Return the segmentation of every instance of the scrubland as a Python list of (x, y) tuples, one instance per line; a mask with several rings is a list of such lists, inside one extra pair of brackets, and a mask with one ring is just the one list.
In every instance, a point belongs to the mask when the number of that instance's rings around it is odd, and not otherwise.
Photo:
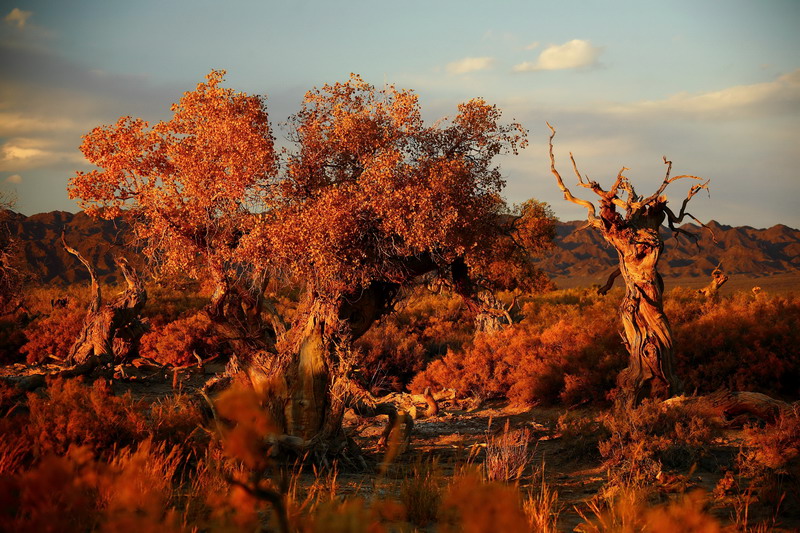
[[(263, 405), (270, 388), (234, 387), (215, 398), (198, 393), (199, 387), (221, 369), (230, 353), (201, 310), (206, 300), (201, 292), (150, 287), (146, 314), (150, 329), (141, 342), (141, 365), (87, 378), (48, 380), (46, 387), (24, 395), (8, 384), (0, 387), (0, 530), (15, 531), (571, 531), (792, 531), (800, 527), (800, 406), (767, 423), (744, 416), (730, 421), (688, 404), (646, 400), (634, 407), (615, 392), (615, 376), (628, 362), (619, 332), (619, 288), (602, 298), (592, 289), (571, 289), (517, 297), (510, 313), (515, 323), (494, 334), (478, 333), (460, 297), (417, 289), (404, 295), (398, 307), (357, 342), (358, 378), (373, 394), (440, 392), (439, 413), (428, 417), (420, 407), (408, 445), (396, 436), (380, 447), (381, 422), (347, 415), (346, 427), (363, 460), (325, 463), (274, 458), (269, 451), (276, 429)], [(665, 310), (672, 323), (679, 375), (686, 395), (710, 393), (720, 389), (760, 392), (791, 403), (800, 399), (800, 302), (795, 296), (768, 292), (731, 292), (715, 303), (702, 299), (693, 290), (677, 288), (666, 293)], [(84, 288), (71, 287), (63, 308), (50, 305), (65, 292), (50, 287), (30, 290), (27, 308), (0, 322), (0, 361), (6, 376), (44, 369), (64, 358), (81, 325), (87, 301)], [(290, 316), (297, 303), (290, 292), (276, 298), (283, 315)], [(500, 294), (507, 305), (515, 298)]]

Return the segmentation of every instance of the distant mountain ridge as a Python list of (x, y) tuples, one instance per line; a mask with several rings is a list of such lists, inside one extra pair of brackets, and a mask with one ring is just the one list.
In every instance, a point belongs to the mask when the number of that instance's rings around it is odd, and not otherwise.
[[(800, 271), (800, 231), (780, 224), (767, 229), (757, 229), (747, 226), (731, 227), (710, 220), (706, 229), (694, 224), (687, 224), (680, 227), (698, 237), (697, 243), (683, 235), (674, 236), (667, 228), (661, 228), (666, 247), (659, 261), (659, 272), (665, 277), (706, 277), (721, 261), (726, 274), (745, 274), (756, 277)], [(605, 242), (599, 232), (591, 228), (584, 228), (587, 224), (582, 221), (558, 223), (555, 249), (537, 260), (538, 267), (553, 276), (566, 277), (603, 276), (618, 265), (618, 259), (615, 250)]]
[[(122, 280), (113, 262), (114, 256), (122, 254), (135, 265), (143, 265), (142, 256), (124, 245), (132, 238), (127, 226), (122, 220), (108, 221), (95, 219), (81, 212), (76, 215), (62, 210), (28, 216), (10, 212), (8, 223), (11, 233), (20, 239), (16, 257), (18, 264), (26, 265), (34, 280), (45, 283), (68, 284), (89, 279), (86, 270), (73, 256), (66, 253), (59, 241), (62, 228), (66, 229), (67, 241), (94, 264), (100, 279), (111, 284)], [(732, 227), (712, 221), (706, 225), (714, 232), (717, 242), (713, 240), (709, 231), (693, 224), (683, 225), (682, 229), (695, 233), (699, 239), (697, 244), (685, 237), (673, 238), (668, 230), (663, 230), (666, 245), (659, 264), (659, 271), (666, 277), (707, 277), (720, 260), (727, 274), (747, 274), (754, 277), (800, 272), (800, 231), (780, 224), (767, 229), (756, 229), (748, 226)], [(558, 222), (555, 248), (536, 260), (539, 267), (553, 277), (598, 277), (598, 282), (617, 265), (616, 252), (604, 242), (599, 232), (589, 228), (583, 229), (585, 221)]]

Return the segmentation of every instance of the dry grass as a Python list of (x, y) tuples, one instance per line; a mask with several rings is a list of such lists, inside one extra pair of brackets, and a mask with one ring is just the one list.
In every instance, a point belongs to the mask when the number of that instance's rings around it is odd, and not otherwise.
[(486, 455), (484, 463), (485, 475), (489, 481), (499, 481), (506, 482), (520, 480), (530, 465), (534, 454), (529, 448), (531, 440), (530, 432), (527, 428), (517, 429), (511, 429), (507, 419), (502, 432), (495, 434), (486, 432)]

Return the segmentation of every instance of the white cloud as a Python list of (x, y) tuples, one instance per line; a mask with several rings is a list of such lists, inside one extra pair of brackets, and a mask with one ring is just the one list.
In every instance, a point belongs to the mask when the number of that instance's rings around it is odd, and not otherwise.
[(593, 46), (589, 41), (574, 39), (562, 45), (550, 45), (542, 51), (536, 62), (524, 62), (514, 66), (514, 71), (519, 72), (547, 70), (558, 70), (584, 68), (595, 65), (602, 51), (602, 48)]
[(17, 136), (27, 134), (34, 132), (49, 132), (74, 130), (85, 126), (67, 117), (38, 116), (17, 112), (4, 112), (0, 111), (0, 137), (6, 137)]
[(5, 16), (4, 20), (8, 23), (16, 25), (20, 29), (24, 28), (28, 19), (33, 13), (29, 11), (24, 11), (17, 8), (13, 8), (10, 13)]
[(796, 113), (800, 105), (800, 68), (788, 74), (783, 75), (772, 81), (754, 84), (735, 86), (716, 91), (693, 94), (681, 92), (662, 100), (637, 102), (632, 104), (611, 106), (607, 110), (612, 113), (625, 114), (641, 113), (678, 115), (696, 118), (734, 118), (744, 115), (756, 115)]
[(531, 43), (525, 47), (525, 50), (532, 50), (538, 48), (540, 44), (538, 41), (536, 41)]
[(8, 141), (0, 147), (0, 171), (15, 172), (65, 163), (75, 164), (83, 162), (83, 156), (76, 150), (66, 150), (55, 147), (48, 140), (29, 138), (15, 138)]
[(18, 174), (15, 174), (8, 176), (5, 180), (6, 183), (15, 184), (20, 184), (22, 181), (22, 177)]
[(453, 74), (463, 74), (476, 71), (485, 70), (491, 67), (494, 61), (494, 59), (490, 57), (468, 57), (463, 59), (453, 62), (447, 64), (445, 68), (448, 73)]

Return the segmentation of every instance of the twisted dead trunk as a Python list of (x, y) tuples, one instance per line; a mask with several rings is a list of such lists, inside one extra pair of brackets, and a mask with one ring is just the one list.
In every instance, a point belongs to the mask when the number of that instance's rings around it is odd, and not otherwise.
[(680, 392), (681, 386), (676, 374), (671, 328), (663, 309), (663, 281), (657, 270), (657, 264), (664, 246), (658, 230), (661, 221), (653, 213), (635, 221), (630, 221), (622, 226), (610, 225), (603, 231), (604, 237), (618, 252), (621, 275), (626, 285), (626, 294), (620, 305), (620, 313), (623, 326), (623, 338), (629, 354), (629, 366), (618, 376), (618, 384), (622, 389), (632, 391), (637, 402), (646, 397), (666, 398)]
[(112, 302), (103, 304), (101, 289), (97, 280), (94, 268), (78, 251), (68, 246), (62, 233), (62, 243), (66, 250), (80, 260), (88, 270), (91, 278), (92, 299), (81, 332), (69, 352), (67, 359), (68, 364), (84, 367), (125, 361), (138, 352), (140, 337), (148, 330), (141, 318), (141, 312), (146, 302), (147, 296), (144, 284), (133, 269), (123, 257), (114, 260), (123, 275), (127, 286)]
[(669, 184), (680, 179), (700, 180), (697, 176), (685, 175), (670, 177), (672, 163), (664, 157), (664, 162), (667, 166), (665, 178), (656, 192), (647, 197), (639, 196), (624, 174), (628, 168), (622, 167), (610, 189), (606, 190), (580, 173), (572, 153), (570, 157), (579, 186), (591, 190), (599, 199), (599, 213), (592, 202), (573, 196), (556, 168), (553, 150), (554, 128), (548, 124), (551, 130), (549, 149), (551, 170), (566, 200), (586, 208), (589, 226), (596, 228), (618, 253), (620, 267), (613, 272), (604, 286), (598, 289), (598, 294), (606, 294), (620, 274), (626, 283), (626, 294), (619, 308), (624, 331), (622, 335), (629, 354), (629, 365), (618, 377), (618, 385), (638, 402), (646, 396), (665, 398), (681, 393), (681, 385), (676, 375), (671, 329), (663, 308), (663, 281), (656, 268), (664, 245), (659, 231), (664, 222), (677, 235), (682, 234), (697, 239), (693, 235), (676, 226), (687, 216), (697, 221), (686, 209), (688, 203), (699, 191), (707, 189), (708, 181), (693, 185), (681, 205), (677, 216), (667, 205), (667, 198), (662, 194)]

